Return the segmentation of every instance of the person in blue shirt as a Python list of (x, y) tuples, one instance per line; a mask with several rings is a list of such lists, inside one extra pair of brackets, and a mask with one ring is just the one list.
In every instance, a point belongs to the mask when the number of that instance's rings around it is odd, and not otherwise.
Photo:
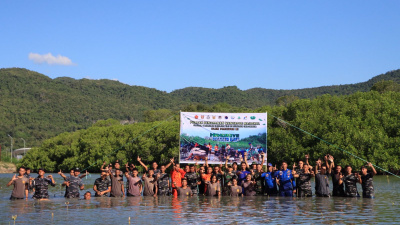
[(292, 171), (289, 169), (287, 169), (287, 163), (284, 161), (282, 164), (282, 170), (276, 172), (276, 183), (278, 184), (279, 188), (279, 196), (285, 196), (292, 197), (295, 192), (296, 185), (295, 180), (293, 176)]
[(240, 170), (237, 171), (238, 181), (238, 185), (241, 185), (243, 181), (245, 181), (247, 175), (251, 173), (248, 169), (249, 167), (248, 163), (247, 162), (247, 152), (245, 152), (243, 157), (244, 159), (241, 163)]
[(268, 166), (268, 171), (262, 174), (261, 177), (265, 179), (265, 186), (264, 193), (268, 195), (269, 196), (277, 196), (278, 194), (275, 177), (275, 173), (274, 168), (271, 163), (268, 163), (267, 168)]

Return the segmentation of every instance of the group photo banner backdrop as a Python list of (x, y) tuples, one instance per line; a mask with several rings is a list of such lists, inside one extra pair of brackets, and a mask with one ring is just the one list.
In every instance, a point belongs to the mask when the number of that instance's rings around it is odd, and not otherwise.
[(224, 164), (227, 158), (229, 163), (235, 162), (240, 163), (240, 159), (244, 157), (247, 152), (247, 160), (249, 164), (256, 163), (261, 163), (261, 154), (263, 151), (266, 155), (267, 143), (267, 113), (215, 113), (193, 112), (181, 112), (180, 117), (180, 163), (193, 163), (204, 164), (207, 157), (209, 164)]

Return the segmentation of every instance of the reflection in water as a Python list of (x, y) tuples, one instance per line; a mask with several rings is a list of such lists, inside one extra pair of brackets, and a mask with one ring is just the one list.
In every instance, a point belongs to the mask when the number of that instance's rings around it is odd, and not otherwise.
[[(209, 197), (199, 196), (174, 198), (170, 196), (151, 197), (99, 198), (92, 197), (91, 200), (64, 199), (59, 187), (50, 190), (52, 194), (50, 200), (46, 201), (32, 200), (33, 199), (12, 201), (8, 200), (12, 189), (4, 188), (0, 189), (0, 224), (13, 224), (11, 215), (17, 215), (16, 224), (65, 224), (73, 221), (85, 224), (128, 224), (130, 216), (132, 224), (144, 224), (155, 223), (159, 224), (196, 223), (230, 224), (249, 223), (332, 223), (395, 223), (400, 220), (399, 212), (400, 192), (399, 188), (400, 180), (392, 179), (388, 183), (386, 177), (374, 177), (374, 182), (376, 189), (376, 199), (350, 198), (287, 198), (260, 196), (246, 197)], [(0, 184), (3, 188), (8, 181), (10, 176), (0, 175)], [(70, 202), (67, 209), (66, 201)], [(86, 183), (92, 183), (91, 179)], [(92, 187), (88, 188), (83, 193)]]

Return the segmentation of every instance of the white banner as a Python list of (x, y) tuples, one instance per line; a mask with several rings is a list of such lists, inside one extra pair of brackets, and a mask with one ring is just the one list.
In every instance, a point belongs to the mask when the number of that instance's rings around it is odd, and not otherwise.
[(180, 163), (195, 163), (197, 160), (199, 164), (204, 163), (206, 156), (209, 164), (219, 164), (224, 163), (228, 157), (229, 162), (240, 162), (240, 157), (243, 157), (246, 151), (249, 165), (254, 162), (261, 163), (261, 152), (266, 153), (267, 131), (267, 113), (214, 113), (192, 112), (181, 112), (180, 137)]

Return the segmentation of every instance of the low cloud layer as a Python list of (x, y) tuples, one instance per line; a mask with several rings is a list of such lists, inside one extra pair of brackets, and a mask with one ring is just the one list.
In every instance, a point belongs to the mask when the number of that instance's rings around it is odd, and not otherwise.
[(37, 64), (41, 64), (45, 63), (51, 65), (60, 65), (69, 66), (76, 65), (68, 57), (59, 55), (55, 56), (54, 57), (51, 53), (43, 54), (43, 55), (35, 53), (29, 53), (28, 58)]

